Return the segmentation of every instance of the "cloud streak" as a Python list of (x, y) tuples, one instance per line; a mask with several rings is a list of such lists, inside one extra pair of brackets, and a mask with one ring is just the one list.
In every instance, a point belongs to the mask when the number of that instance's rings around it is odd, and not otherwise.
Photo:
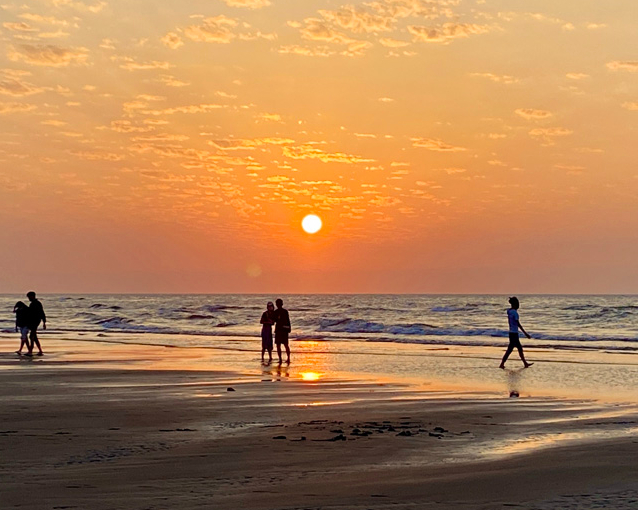
[(269, 0), (221, 0), (226, 4), (231, 7), (243, 8), (254, 9), (258, 9), (272, 5)]
[(283, 146), (283, 154), (287, 157), (298, 160), (309, 159), (316, 159), (326, 163), (330, 162), (350, 164), (375, 161), (372, 159), (363, 157), (339, 152), (332, 153), (323, 151), (312, 145), (301, 145), (297, 146)]
[(184, 34), (193, 41), (215, 43), (227, 44), (237, 37), (233, 30), (238, 24), (237, 20), (222, 15), (205, 18), (200, 25), (190, 25), (184, 29)]
[(449, 144), (438, 139), (428, 138), (410, 138), (413, 143), (413, 147), (424, 148), (432, 151), (443, 152), (462, 152), (467, 150), (466, 148)]
[(569, 129), (561, 127), (552, 127), (548, 128), (536, 128), (529, 131), (529, 135), (534, 138), (540, 141), (544, 145), (550, 146), (555, 144), (555, 139), (560, 137), (564, 137), (573, 134), (573, 131)]
[(521, 117), (527, 120), (537, 120), (546, 119), (552, 116), (551, 112), (544, 110), (524, 108), (520, 108), (516, 110), (515, 109), (515, 113)]
[(0, 102), (0, 115), (5, 115), (15, 113), (22, 113), (32, 111), (38, 108), (36, 105), (32, 104), (13, 102)]
[(623, 71), (638, 72), (638, 61), (611, 61), (606, 64), (607, 68), (614, 71)]
[(9, 50), (8, 55), (9, 59), (13, 61), (21, 61), (26, 63), (40, 66), (59, 67), (63, 67), (71, 65), (86, 65), (88, 57), (88, 50), (85, 48), (65, 48), (53, 45), (35, 45), (23, 44)]
[(487, 72), (480, 73), (476, 72), (477, 73), (470, 73), (470, 76), (483, 78), (487, 79), (496, 83), (501, 83), (507, 85), (518, 83), (519, 79), (515, 77), (508, 75), (499, 75)]
[(17, 75), (5, 72), (3, 77), (0, 78), (0, 94), (13, 96), (16, 97), (22, 97), (42, 93), (46, 88), (34, 85), (23, 80)]
[(439, 26), (433, 27), (414, 25), (410, 25), (408, 28), (409, 33), (412, 34), (414, 41), (432, 43), (449, 43), (451, 40), (459, 38), (466, 38), (472, 35), (486, 34), (493, 29), (486, 25), (482, 25), (466, 23), (460, 23), (448, 22)]

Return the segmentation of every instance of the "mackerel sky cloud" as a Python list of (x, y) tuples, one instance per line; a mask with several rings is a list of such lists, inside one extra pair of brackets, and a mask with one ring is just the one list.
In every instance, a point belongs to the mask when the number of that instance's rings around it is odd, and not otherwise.
[[(23, 264), (44, 268), (34, 279), (50, 290), (127, 291), (137, 282), (148, 291), (259, 291), (272, 287), (287, 267), (291, 291), (499, 291), (503, 275), (523, 264), (529, 272), (520, 276), (528, 291), (581, 290), (582, 275), (596, 267), (599, 291), (622, 291), (638, 255), (638, 244), (627, 232), (636, 231), (638, 103), (637, 2), (612, 0), (603, 12), (595, 0), (574, 3), (540, 0), (523, 6), (502, 0), (386, 0), (364, 1), (203, 0), (167, 4), (81, 0), (6, 1), (0, 8), (0, 183), (0, 219), (8, 243), (0, 254), (3, 268)], [(309, 211), (321, 215), (325, 228), (311, 242), (297, 225)], [(4, 270), (0, 285), (9, 290), (23, 287)], [(187, 269), (199, 288), (183, 288), (179, 275)], [(25, 255), (19, 248), (36, 233), (36, 249)], [(247, 276), (245, 268), (257, 264), (263, 269), (258, 277)], [(351, 289), (342, 285), (343, 274), (354, 274)]]

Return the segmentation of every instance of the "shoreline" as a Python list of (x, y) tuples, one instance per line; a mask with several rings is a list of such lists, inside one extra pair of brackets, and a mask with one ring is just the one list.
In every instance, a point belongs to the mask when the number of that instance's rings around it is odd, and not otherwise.
[[(524, 397), (579, 398), (612, 402), (630, 402), (638, 404), (638, 360), (622, 352), (526, 348), (527, 356), (536, 365), (525, 371), (515, 352), (508, 362), (506, 370), (497, 370), (505, 347), (430, 346), (376, 342), (334, 341), (328, 342), (303, 340), (292, 342), (293, 364), (288, 368), (293, 377), (303, 372), (318, 372), (322, 378), (353, 378), (369, 381), (378, 379), (421, 387), (437, 387), (454, 391), (472, 391), (494, 395), (500, 394), (507, 396), (514, 390)], [(128, 340), (126, 335), (94, 339), (59, 338), (57, 333), (45, 333), (41, 337), (45, 351), (56, 356), (69, 352), (95, 361), (99, 356), (93, 353), (113, 347), (114, 351), (130, 349), (143, 354), (145, 364), (156, 358), (162, 359), (167, 352), (173, 350), (180, 354), (166, 354), (177, 360), (181, 358), (199, 360), (198, 365), (205, 368), (220, 367), (232, 371), (267, 373), (277, 365), (275, 351), (273, 363), (268, 367), (260, 363), (259, 339), (255, 338), (226, 339), (207, 345), (182, 345), (179, 339), (174, 344)], [(18, 357), (12, 353), (16, 339), (0, 338), (0, 366), (15, 368)], [(54, 351), (47, 351), (48, 346), (55, 346)], [(25, 364), (31, 360), (23, 358)]]
[(2, 508), (93, 508), (97, 510), (159, 508), (240, 508), (250, 510), (308, 508), (336, 509), (497, 508), (513, 505), (542, 509), (564, 508), (567, 495), (572, 502), (605, 501), (613, 508), (630, 508), (638, 495), (638, 469), (634, 461), (638, 448), (638, 406), (585, 399), (533, 397), (510, 399), (500, 393), (460, 391), (448, 387), (360, 377), (317, 376), (304, 378), (293, 365), (287, 370), (226, 370), (219, 352), (171, 349), (151, 351), (136, 345), (79, 346), (50, 340), (46, 357), (23, 363), (1, 357), (0, 366), (17, 365), (10, 370), (0, 370), (3, 429), (0, 434)]

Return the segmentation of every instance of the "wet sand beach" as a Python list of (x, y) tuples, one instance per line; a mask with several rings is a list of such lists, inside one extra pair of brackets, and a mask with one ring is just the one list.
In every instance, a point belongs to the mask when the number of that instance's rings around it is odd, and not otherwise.
[[(635, 403), (522, 395), (518, 400), (501, 393), (449, 387), (431, 380), (424, 386), (399, 380), (340, 376), (298, 369), (275, 365), (247, 370), (223, 368), (226, 353), (220, 350), (153, 348), (131, 345), (47, 341), (45, 358), (26, 360), (5, 353), (0, 359), (1, 428), (0, 433), (0, 496), (3, 509), (143, 509), (194, 508), (291, 509), (535, 508), (542, 509), (611, 507), (626, 510), (638, 506), (638, 408)], [(299, 354), (296, 363), (305, 367), (314, 364)], [(3, 352), (10, 351), (11, 342), (1, 341)], [(243, 353), (251, 364), (255, 353)]]

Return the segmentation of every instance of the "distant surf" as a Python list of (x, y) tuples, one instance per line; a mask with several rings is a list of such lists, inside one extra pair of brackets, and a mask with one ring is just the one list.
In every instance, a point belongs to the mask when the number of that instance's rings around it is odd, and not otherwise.
[[(429, 345), (502, 346), (507, 336), (506, 296), (453, 295), (294, 295), (283, 297), (291, 315), (293, 326), (291, 337), (297, 341), (316, 341), (389, 342)], [(41, 295), (49, 318), (49, 333), (61, 337), (68, 335), (102, 339), (110, 334), (131, 335), (131, 341), (140, 341), (139, 335), (147, 335), (146, 344), (156, 335), (173, 336), (170, 342), (174, 345), (206, 345), (210, 342), (226, 338), (243, 339), (259, 338), (259, 319), (266, 302), (278, 296), (245, 295)], [(638, 353), (638, 298), (634, 296), (521, 296), (521, 320), (534, 337), (524, 342), (531, 347), (562, 349), (607, 350)], [(7, 311), (0, 321), (0, 331), (3, 337), (15, 335), (12, 314)], [(20, 296), (2, 295), (0, 299), (6, 310), (10, 310)]]

